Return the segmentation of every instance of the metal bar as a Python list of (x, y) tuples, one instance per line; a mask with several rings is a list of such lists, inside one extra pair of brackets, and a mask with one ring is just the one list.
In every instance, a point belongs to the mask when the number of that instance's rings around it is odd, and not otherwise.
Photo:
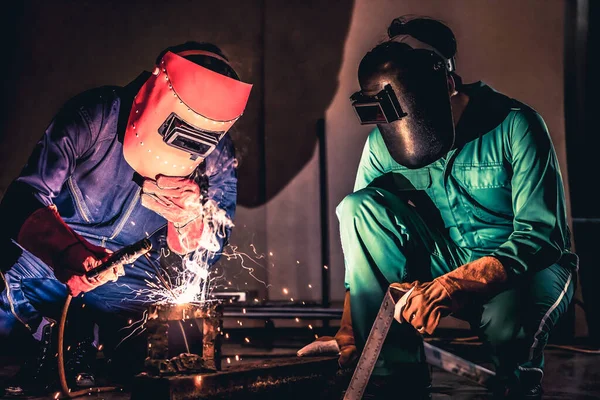
[(600, 218), (572, 218), (572, 221), (575, 223), (590, 223), (595, 224), (600, 223)]
[(292, 314), (285, 312), (276, 312), (268, 313), (270, 312), (254, 313), (248, 313), (234, 312), (236, 313), (228, 312), (223, 313), (224, 318), (247, 318), (251, 319), (258, 318), (268, 318), (291, 319), (295, 318), (312, 319), (338, 319), (342, 316), (339, 314), (327, 314), (323, 313), (315, 314), (308, 314), (300, 313)]
[(329, 269), (330, 259), (329, 236), (329, 222), (328, 199), (328, 185), (327, 162), (327, 152), (326, 139), (325, 120), (322, 118), (317, 121), (317, 132), (319, 147), (319, 166), (320, 208), (321, 230), (321, 273), (322, 305), (327, 308), (330, 304), (330, 276)]
[(295, 306), (289, 307), (275, 306), (273, 307), (225, 307), (226, 310), (234, 312), (240, 310), (246, 310), (246, 312), (269, 311), (296, 312), (319, 313), (338, 313), (340, 314), (344, 311), (340, 308), (334, 308), (312, 307), (301, 307)]

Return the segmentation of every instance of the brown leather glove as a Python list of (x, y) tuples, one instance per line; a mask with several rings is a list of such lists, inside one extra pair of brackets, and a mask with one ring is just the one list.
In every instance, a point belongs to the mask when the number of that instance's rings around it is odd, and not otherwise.
[(330, 354), (339, 354), (338, 363), (341, 368), (349, 367), (356, 363), (359, 356), (355, 344), (352, 325), (350, 306), (350, 291), (346, 291), (343, 312), (339, 330), (334, 337), (328, 336), (321, 337), (298, 351), (297, 355), (301, 357), (308, 356), (314, 356)]
[(498, 259), (486, 256), (464, 265), (427, 283), (414, 282), (410, 284), (392, 284), (395, 286), (407, 290), (414, 286), (415, 288), (409, 297), (402, 313), (402, 317), (411, 324), (421, 333), (432, 334), (438, 325), (440, 318), (462, 309), (472, 294), (493, 295), (501, 291), (508, 278), (506, 271)]
[(111, 252), (106, 249), (92, 244), (76, 233), (63, 221), (58, 212), (56, 206), (52, 205), (36, 210), (27, 218), (20, 229), (17, 238), (17, 242), (52, 268), (57, 279), (66, 284), (71, 294), (75, 297), (82, 292), (87, 292), (109, 281), (115, 281), (124, 274), (123, 266), (120, 265), (103, 272), (93, 279), (86, 278), (84, 273), (99, 266), (102, 262), (107, 259)]

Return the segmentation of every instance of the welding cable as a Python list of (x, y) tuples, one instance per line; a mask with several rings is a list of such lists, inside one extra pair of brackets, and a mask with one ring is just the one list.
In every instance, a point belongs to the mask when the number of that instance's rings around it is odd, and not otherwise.
[(72, 392), (68, 386), (65, 373), (64, 350), (64, 334), (67, 316), (72, 297), (69, 293), (66, 298), (61, 317), (59, 325), (58, 338), (58, 368), (60, 384), (64, 397), (68, 398), (72, 398), (85, 395), (90, 395), (93, 393), (109, 392), (118, 390), (122, 390), (122, 388), (115, 386), (95, 387)]

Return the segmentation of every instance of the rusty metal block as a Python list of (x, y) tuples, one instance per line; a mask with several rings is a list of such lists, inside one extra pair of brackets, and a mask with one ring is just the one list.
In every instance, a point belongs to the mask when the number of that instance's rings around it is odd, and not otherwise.
[[(217, 302), (204, 304), (156, 304), (149, 307), (146, 327), (148, 334), (148, 351), (145, 366), (147, 372), (152, 375), (167, 375), (197, 372), (213, 372), (221, 370), (222, 305)], [(173, 329), (174, 323), (190, 323), (196, 326), (201, 336), (202, 344), (200, 354), (180, 353), (169, 349), (169, 330)], [(184, 325), (180, 325), (182, 330)]]

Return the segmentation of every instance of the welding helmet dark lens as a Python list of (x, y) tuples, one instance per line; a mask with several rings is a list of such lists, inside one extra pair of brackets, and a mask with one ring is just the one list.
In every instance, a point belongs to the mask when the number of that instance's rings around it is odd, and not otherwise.
[(204, 129), (200, 129), (186, 122), (175, 113), (171, 113), (158, 130), (159, 134), (163, 137), (163, 141), (171, 146), (190, 153), (190, 159), (195, 160), (199, 157), (204, 158), (213, 151), (225, 133), (224, 131), (211, 131)]
[(367, 96), (360, 92), (354, 93), (350, 98), (354, 109), (359, 120), (362, 125), (371, 124), (380, 124), (389, 123), (398, 120), (407, 115), (402, 110), (392, 87), (388, 84), (377, 94), (373, 96)]
[(353, 106), (361, 124), (369, 124), (386, 123), (388, 122), (384, 113), (379, 103), (374, 102), (372, 103), (354, 103)]

